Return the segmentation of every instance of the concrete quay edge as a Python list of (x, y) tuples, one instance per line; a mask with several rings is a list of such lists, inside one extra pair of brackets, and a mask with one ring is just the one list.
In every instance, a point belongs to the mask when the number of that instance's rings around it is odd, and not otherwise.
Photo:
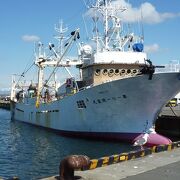
[[(180, 162), (180, 147), (180, 141), (176, 142), (171, 143), (173, 144), (167, 145), (163, 145), (155, 146), (151, 148), (147, 148), (143, 150), (133, 151), (132, 151), (128, 153), (121, 153), (118, 158), (123, 157), (120, 155), (125, 155), (125, 157), (118, 162), (124, 162), (122, 163), (113, 162), (111, 157), (116, 157), (117, 159), (117, 155), (113, 155), (108, 157), (103, 157), (99, 159), (95, 160), (91, 160), (95, 165), (90, 164), (92, 165), (90, 166), (95, 168), (88, 168), (91, 170), (81, 171), (75, 171), (75, 176), (82, 177), (79, 179), (84, 180), (107, 180), (111, 179), (114, 180), (118, 180), (139, 174), (145, 172), (155, 169), (159, 167), (163, 167), (169, 164), (176, 162)], [(54, 177), (44, 178), (41, 180), (53, 180), (57, 179), (58, 176), (52, 176)], [(97, 168), (98, 163), (99, 161), (100, 163), (98, 167), (102, 167), (101, 168)], [(111, 160), (111, 166), (107, 166), (110, 165)], [(180, 180), (180, 176), (179, 174), (179, 178)], [(130, 160), (132, 161), (127, 161)]]

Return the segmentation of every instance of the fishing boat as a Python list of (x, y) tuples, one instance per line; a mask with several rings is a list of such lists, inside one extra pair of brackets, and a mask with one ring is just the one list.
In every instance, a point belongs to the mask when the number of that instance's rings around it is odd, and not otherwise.
[[(146, 134), (147, 138), (146, 145), (169, 144), (171, 140), (155, 132), (154, 126), (157, 116), (164, 104), (173, 97), (180, 91), (180, 72), (162, 73), (155, 73), (156, 66), (147, 58), (147, 54), (143, 50), (143, 40), (142, 36), (137, 36), (132, 32), (124, 33), (122, 22), (119, 15), (127, 11), (126, 7), (121, 6), (121, 4), (114, 6), (111, 0), (98, 0), (89, 7), (93, 15), (92, 19), (94, 24), (92, 43), (79, 43), (77, 60), (71, 60), (68, 58), (68, 51), (72, 46), (73, 43), (77, 42), (80, 37), (80, 29), (71, 32), (71, 36), (66, 41), (62, 49), (62, 44), (64, 38), (62, 35), (64, 31), (60, 28), (59, 44), (61, 45), (57, 50), (53, 43), (49, 43), (49, 51), (52, 51), (51, 56), (43, 51), (43, 47), (42, 43), (38, 43), (38, 53), (36, 53), (34, 64), (38, 67), (37, 82), (32, 82), (27, 85), (13, 78), (12, 82), (11, 97), (11, 113), (12, 119), (51, 129), (57, 131), (62, 135), (77, 137), (88, 138), (134, 142)], [(58, 68), (65, 68), (69, 76), (59, 86), (54, 77)], [(80, 78), (76, 79), (67, 68), (74, 66), (80, 71)], [(44, 70), (48, 67), (53, 68), (50, 74), (48, 79), (44, 80)], [(21, 76), (21, 78), (25, 76), (24, 72)]]

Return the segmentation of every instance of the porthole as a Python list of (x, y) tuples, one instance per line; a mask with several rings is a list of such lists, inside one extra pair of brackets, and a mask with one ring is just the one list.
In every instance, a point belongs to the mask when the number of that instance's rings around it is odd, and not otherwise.
[(131, 72), (131, 70), (129, 68), (127, 71), (127, 74), (130, 74)]
[(109, 69), (108, 73), (109, 77), (112, 77), (114, 74), (114, 69)]
[(122, 69), (121, 72), (121, 74), (125, 74), (126, 70), (124, 69)]
[(95, 75), (98, 76), (99, 76), (101, 71), (99, 70), (101, 69), (96, 69), (95, 71)]
[(133, 69), (133, 74), (137, 73), (137, 70), (135, 69)]
[(108, 74), (108, 70), (107, 69), (103, 69), (102, 73), (104, 74), (102, 75), (107, 75)]
[(120, 72), (119, 69), (115, 69), (115, 75), (119, 75)]

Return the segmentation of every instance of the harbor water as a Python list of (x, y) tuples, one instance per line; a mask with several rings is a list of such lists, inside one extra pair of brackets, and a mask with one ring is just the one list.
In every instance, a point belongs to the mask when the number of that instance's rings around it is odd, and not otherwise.
[(27, 179), (25, 180), (37, 179), (58, 174), (60, 161), (66, 156), (73, 154), (83, 154), (88, 156), (91, 158), (96, 158), (108, 155), (115, 154), (128, 151), (133, 150), (132, 145), (123, 143), (115, 142), (108, 142), (89, 140), (78, 139), (63, 137), (56, 133), (52, 131), (16, 121), (11, 121), (10, 115), (10, 111), (0, 109), (0, 178), (8, 178), (13, 176), (17, 176), (22, 180)]

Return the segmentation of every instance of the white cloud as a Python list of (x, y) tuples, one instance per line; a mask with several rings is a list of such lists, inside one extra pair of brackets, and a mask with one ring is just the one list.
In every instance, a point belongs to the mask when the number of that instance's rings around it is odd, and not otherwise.
[(38, 36), (34, 35), (23, 35), (22, 38), (23, 41), (32, 42), (41, 40), (40, 39)]
[(143, 20), (145, 23), (152, 24), (159, 23), (171, 18), (177, 17), (178, 15), (178, 14), (166, 12), (162, 13), (159, 13), (153, 5), (147, 2), (145, 3), (144, 3), (141, 5)]
[(154, 53), (159, 51), (160, 49), (159, 45), (155, 43), (155, 44), (145, 46), (144, 49), (145, 52), (148, 53)]
[[(152, 3), (146, 2), (141, 4), (140, 7), (133, 7), (132, 4), (129, 3), (124, 0), (114, 0), (116, 1), (112, 1), (112, 5), (114, 5), (117, 7), (124, 7), (128, 9), (122, 13), (119, 14), (120, 18), (121, 16), (122, 21), (127, 22), (133, 23), (138, 21), (142, 19), (142, 21), (145, 23), (150, 24), (154, 24), (159, 23), (171, 18), (179, 17), (180, 15), (180, 13), (175, 13), (167, 12), (161, 13), (157, 11), (156, 7), (151, 4)], [(94, 16), (91, 10), (86, 14), (93, 16)], [(142, 15), (142, 18), (141, 17)]]

